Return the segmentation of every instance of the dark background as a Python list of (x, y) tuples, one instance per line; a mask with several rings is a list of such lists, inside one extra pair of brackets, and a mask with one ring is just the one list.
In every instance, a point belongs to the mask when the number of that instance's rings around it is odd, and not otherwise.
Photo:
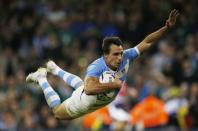
[[(150, 50), (137, 59), (129, 69), (129, 74), (127, 80), (128, 88), (136, 90), (136, 94), (126, 96), (126, 109), (131, 109), (137, 103), (150, 94), (153, 94), (165, 102), (176, 98), (183, 101), (187, 112), (184, 116), (186, 126), (191, 129), (198, 128), (198, 54), (198, 12), (197, 14), (198, 4), (197, 0), (105, 0), (58, 0), (54, 1), (42, 0), (1, 0), (0, 3), (0, 130), (48, 130), (52, 129), (77, 130), (84, 130), (80, 119), (72, 121), (58, 121), (52, 115), (39, 88), (33, 88), (37, 85), (26, 85), (25, 78), (28, 73), (36, 70), (39, 66), (43, 66), (48, 59), (52, 59), (65, 70), (84, 78), (86, 68), (92, 61), (101, 56), (101, 47), (102, 39), (107, 36), (119, 36), (125, 44), (126, 48), (133, 47), (139, 43), (149, 33), (164, 25), (170, 11), (175, 8), (179, 10), (180, 14), (176, 26), (172, 29)], [(70, 96), (72, 89), (63, 83), (63, 81), (53, 76), (49, 75), (49, 80), (53, 87), (61, 95), (62, 101)], [(183, 128), (184, 125), (178, 122), (177, 115), (170, 115), (170, 120), (166, 127)]]

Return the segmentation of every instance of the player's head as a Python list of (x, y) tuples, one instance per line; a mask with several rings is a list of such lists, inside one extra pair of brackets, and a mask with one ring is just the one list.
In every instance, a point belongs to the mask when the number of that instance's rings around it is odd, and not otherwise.
[(113, 70), (116, 70), (119, 66), (120, 65), (123, 53), (122, 41), (121, 41), (119, 37), (106, 37), (106, 39), (105, 37), (103, 41), (102, 48), (103, 54), (107, 65)]

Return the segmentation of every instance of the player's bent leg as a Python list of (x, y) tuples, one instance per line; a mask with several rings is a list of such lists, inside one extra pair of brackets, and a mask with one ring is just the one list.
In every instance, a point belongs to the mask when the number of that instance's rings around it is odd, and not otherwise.
[(26, 80), (29, 84), (29, 82), (34, 82), (39, 84), (43, 92), (48, 105), (51, 108), (53, 108), (61, 104), (60, 98), (59, 96), (50, 85), (47, 80), (46, 75), (47, 77), (47, 72), (45, 68), (39, 68), (36, 72), (32, 73), (31, 73), (27, 76)]
[(81, 86), (83, 85), (83, 80), (79, 77), (66, 71), (65, 71), (62, 69), (57, 65), (56, 65), (54, 61), (50, 60), (46, 63), (46, 65), (47, 71), (50, 72), (55, 75), (61, 78), (69, 85), (75, 89), (76, 89)]
[(82, 101), (82, 98), (83, 86), (80, 87), (72, 93), (71, 97), (70, 97), (61, 103), (59, 107), (58, 105), (57, 107), (53, 109), (54, 116), (58, 119), (64, 119), (69, 120), (78, 118), (90, 112), (88, 110), (86, 103), (87, 104), (86, 102)]
[(64, 104), (63, 103), (53, 108), (52, 110), (55, 118), (61, 120), (68, 120), (75, 119), (73, 118), (68, 114)]
[(54, 115), (57, 119), (61, 119), (68, 120), (76, 118), (81, 116), (82, 115), (81, 110), (82, 109), (80, 103), (80, 97), (79, 97), (83, 90), (83, 85), (82, 88), (77, 88), (79, 89), (75, 90), (76, 93), (62, 103), (61, 104), (60, 98), (56, 92), (53, 89), (48, 82), (47, 79), (46, 74), (47, 76), (47, 70), (44, 68), (39, 68), (36, 72), (32, 73), (31, 73), (27, 76), (26, 80), (29, 84), (29, 82), (33, 82), (38, 83), (43, 91), (44, 95), (48, 105), (53, 111)]

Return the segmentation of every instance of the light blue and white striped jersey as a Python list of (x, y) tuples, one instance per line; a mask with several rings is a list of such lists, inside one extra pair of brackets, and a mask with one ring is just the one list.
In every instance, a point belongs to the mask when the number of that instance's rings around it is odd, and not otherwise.
[[(73, 115), (78, 117), (84, 114), (88, 113), (105, 106), (114, 100), (117, 95), (119, 91), (119, 89), (111, 90), (101, 93), (94, 95), (88, 95), (85, 93), (84, 92), (84, 86), (81, 86), (74, 91), (71, 98), (69, 98), (68, 102), (70, 102), (71, 108)], [(105, 71), (110, 71), (119, 77), (119, 79), (123, 82), (126, 78), (129, 66), (129, 63), (135, 59), (139, 54), (139, 52), (137, 48), (135, 47), (136, 48), (132, 48), (125, 50), (124, 49), (122, 60), (117, 71), (113, 71), (107, 66), (103, 57), (100, 58), (91, 63), (88, 67), (86, 72), (86, 76), (99, 78), (101, 74)]]
[(96, 77), (99, 78), (101, 74), (105, 71), (111, 71), (117, 75), (122, 82), (125, 81), (127, 74), (130, 62), (134, 60), (139, 54), (139, 49), (138, 51), (137, 47), (133, 47), (135, 48), (129, 48), (131, 49), (124, 50), (122, 59), (118, 69), (116, 70), (118, 71), (113, 71), (107, 66), (105, 62), (104, 57), (102, 57), (96, 60), (89, 65), (86, 72), (86, 76), (92, 77)]

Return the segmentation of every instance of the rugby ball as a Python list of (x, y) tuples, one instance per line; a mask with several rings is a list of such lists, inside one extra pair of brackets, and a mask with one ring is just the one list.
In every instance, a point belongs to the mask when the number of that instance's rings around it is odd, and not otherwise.
[(113, 82), (115, 78), (114, 77), (113, 73), (109, 71), (107, 71), (103, 72), (100, 76), (99, 81), (101, 83), (106, 83)]
[[(115, 78), (112, 72), (108, 71), (104, 71), (100, 76), (99, 81), (101, 83), (106, 83), (113, 82)], [(116, 95), (116, 91), (114, 90), (110, 90), (112, 91), (106, 91), (106, 92), (101, 94), (100, 96), (102, 100), (109, 100), (113, 99)]]
[[(99, 78), (99, 82), (102, 83), (106, 83), (113, 82), (115, 78), (112, 72), (108, 71), (106, 71), (102, 73)], [(104, 100), (108, 100), (113, 98), (117, 95), (116, 94), (115, 90), (110, 90), (112, 91), (106, 91), (106, 92), (102, 94)]]

